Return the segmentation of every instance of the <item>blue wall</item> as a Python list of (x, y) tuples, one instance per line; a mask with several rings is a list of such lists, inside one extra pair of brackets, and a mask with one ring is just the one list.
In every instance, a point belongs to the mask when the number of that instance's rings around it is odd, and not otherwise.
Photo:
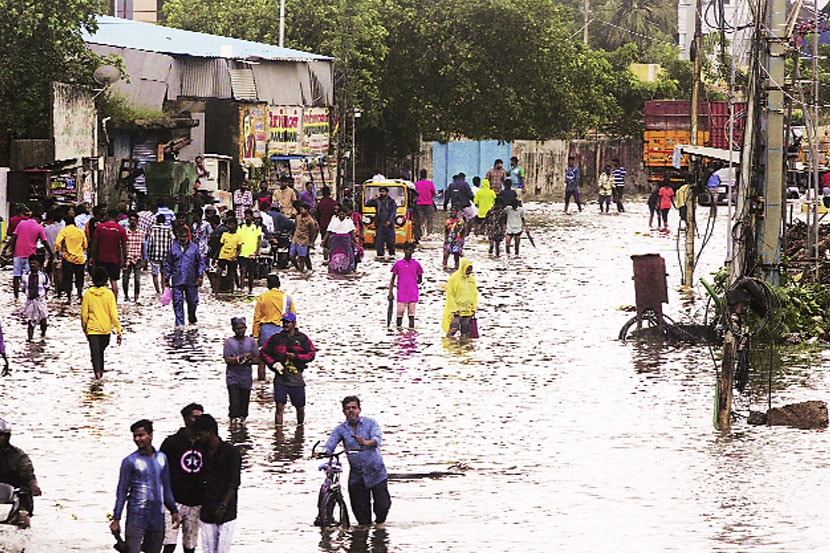
[(483, 178), (487, 171), (492, 168), (495, 159), (503, 159), (505, 168), (509, 169), (509, 160), (511, 153), (510, 143), (493, 140), (486, 141), (454, 141), (447, 143), (433, 142), (433, 173), (432, 178), (438, 190), (444, 190), (451, 180), (452, 176), (461, 172), (465, 173), (467, 182), (472, 183), (472, 177), (477, 176)]

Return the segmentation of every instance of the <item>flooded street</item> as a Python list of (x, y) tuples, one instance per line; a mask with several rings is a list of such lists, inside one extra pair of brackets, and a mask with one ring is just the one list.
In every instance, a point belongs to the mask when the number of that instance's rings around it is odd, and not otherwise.
[[(300, 329), (314, 341), (319, 353), (305, 374), (308, 400), (305, 427), (296, 427), (293, 407), (287, 406), (285, 428), (275, 431), (271, 382), (255, 382), (246, 434), (234, 437), (244, 454), (234, 552), (475, 552), (830, 551), (830, 508), (826, 507), (828, 432), (747, 426), (742, 418), (725, 437), (712, 428), (716, 368), (707, 347), (681, 348), (618, 342), (617, 332), (632, 315), (617, 308), (634, 303), (631, 254), (661, 253), (666, 260), (671, 300), (664, 312), (680, 323), (691, 312), (703, 320), (704, 300), (684, 306), (677, 292), (681, 275), (674, 238), (649, 233), (644, 199), (621, 215), (600, 216), (594, 203), (580, 213), (562, 214), (562, 203), (526, 205), (537, 249), (522, 241), (522, 258), (488, 258), (487, 243), (473, 239), (465, 255), (473, 261), (479, 286), (479, 339), (467, 345), (442, 338), (440, 326), (447, 275), (441, 271), (440, 240), (427, 239), (414, 255), (426, 269), (415, 332), (386, 329), (386, 297), (391, 264), (378, 262), (370, 250), (353, 278), (330, 279), (317, 253), (311, 278), (282, 272), (282, 289), (295, 298)], [(143, 416), (155, 421), (155, 446), (180, 427), (179, 408), (195, 400), (218, 419), (222, 435), (229, 438), (222, 341), (231, 334), (230, 317), (245, 316), (252, 323), (253, 299), (217, 299), (203, 288), (197, 328), (175, 333), (172, 308), (158, 305), (149, 275), (143, 276), (143, 305), (120, 304), (124, 345), (107, 349), (104, 386), (94, 389), (88, 347), (80, 327), (78, 304), (68, 308), (52, 303), (46, 343), (26, 345), (22, 306), (11, 299), (11, 271), (3, 271), (0, 304), (13, 376), (0, 380), (1, 415), (13, 425), (12, 442), (31, 456), (44, 495), (37, 499), (29, 553), (112, 551), (106, 516), (112, 512), (120, 460), (134, 449), (128, 425)], [(464, 474), (436, 479), (394, 478), (388, 483), (393, 502), (386, 527), (341, 532), (313, 527), (317, 495), (323, 476), (309, 457), (314, 442), (325, 439), (343, 417), (339, 400), (354, 393), (362, 399), (363, 415), (377, 419), (383, 430), (383, 456), (390, 474), (438, 472), (460, 463)], [(786, 374), (777, 377), (773, 405), (805, 400), (827, 400), (826, 355), (787, 361)], [(726, 208), (721, 208), (712, 238), (702, 255), (697, 277), (708, 277), (725, 259)], [(763, 389), (752, 401), (756, 411), (767, 408)], [(735, 407), (746, 414), (749, 401), (739, 396)], [(707, 212), (700, 208), (697, 221), (703, 230)]]

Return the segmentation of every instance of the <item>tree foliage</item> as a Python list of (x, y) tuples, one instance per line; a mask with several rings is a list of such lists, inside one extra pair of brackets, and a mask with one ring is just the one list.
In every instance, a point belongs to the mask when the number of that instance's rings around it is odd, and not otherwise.
[(628, 44), (635, 44), (642, 57), (656, 41), (668, 44), (673, 43), (673, 36), (677, 28), (677, 3), (658, 0), (608, 0), (597, 9), (597, 21), (591, 24), (591, 41), (599, 47), (611, 51)]
[(4, 133), (12, 137), (44, 138), (48, 136), (51, 86), (52, 81), (72, 82), (93, 85), (91, 74), (97, 66), (97, 57), (87, 49), (82, 36), (82, 28), (92, 32), (96, 27), (94, 16), (102, 11), (101, 0), (16, 0), (4, 2), (0, 15), (0, 107), (0, 124)]
[[(602, 129), (617, 135), (636, 133), (643, 100), (675, 92), (682, 83), (672, 78), (653, 84), (637, 83), (624, 62), (635, 60), (642, 53), (631, 45), (615, 53), (584, 47), (578, 30), (576, 2), (552, 0), (286, 0), (286, 46), (335, 57), (337, 100), (340, 117), (350, 117), (350, 110), (357, 107), (363, 113), (358, 132), (378, 143), (391, 155), (413, 151), (420, 139), (444, 139), (461, 136), (476, 139), (541, 139), (578, 136), (587, 130)], [(271, 43), (277, 43), (279, 2), (272, 0), (170, 0), (164, 5), (167, 25)], [(623, 13), (648, 12), (657, 3), (647, 0), (624, 0)]]

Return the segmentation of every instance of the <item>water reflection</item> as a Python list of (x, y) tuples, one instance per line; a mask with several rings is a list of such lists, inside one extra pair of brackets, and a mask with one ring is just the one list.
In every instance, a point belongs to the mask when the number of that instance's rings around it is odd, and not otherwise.
[(284, 424), (276, 427), (274, 435), (274, 439), (272, 443), (273, 451), (268, 457), (269, 462), (287, 464), (302, 458), (305, 434), (305, 425), (296, 425), (292, 433), (287, 436)]
[[(685, 348), (615, 340), (630, 315), (617, 307), (634, 302), (630, 254), (661, 253), (668, 263), (670, 303), (663, 310), (677, 322), (704, 309), (706, 298), (700, 291), (679, 301), (675, 241), (643, 232), (649, 217), (645, 206), (632, 201), (625, 214), (602, 217), (590, 211), (564, 216), (559, 205), (528, 204), (528, 220), (539, 249), (523, 248), (521, 257), (487, 258), (487, 244), (471, 238), (465, 254), (474, 260), (480, 291), (481, 339), (445, 339), (440, 329), (447, 275), (441, 271), (441, 237), (426, 239), (414, 254), (425, 270), (415, 332), (386, 328), (389, 265), (367, 257), (356, 276), (330, 279), (323, 268), (306, 277), (283, 271), (282, 288), (296, 300), (300, 328), (312, 338), (319, 353), (307, 370), (307, 425), (275, 428), (271, 373), (255, 384), (246, 427), (231, 430), (226, 416), (227, 394), (221, 348), (232, 316), (253, 317), (252, 296), (202, 294), (197, 327), (173, 330), (173, 313), (148, 295), (142, 305), (120, 304), (125, 343), (107, 349), (107, 372), (102, 386), (92, 386), (88, 346), (78, 323), (78, 307), (53, 307), (46, 343), (26, 345), (22, 303), (12, 303), (7, 272), (1, 272), (0, 302), (13, 376), (0, 380), (1, 416), (12, 420), (15, 443), (32, 457), (44, 495), (38, 502), (31, 553), (82, 553), (111, 549), (105, 514), (112, 508), (120, 461), (133, 447), (126, 429), (137, 418), (152, 418), (159, 439), (179, 429), (179, 407), (196, 400), (217, 417), (225, 438), (244, 450), (239, 522), (232, 549), (236, 553), (258, 553), (279, 547), (296, 551), (434, 551), (541, 552), (652, 551), (827, 551), (826, 451), (830, 449), (830, 433), (747, 427), (741, 419), (724, 438), (711, 429), (716, 366), (706, 347)], [(477, 469), (466, 478), (400, 479), (389, 483), (394, 504), (388, 528), (320, 529), (312, 526), (322, 476), (307, 455), (314, 441), (325, 438), (342, 419), (340, 400), (351, 393), (361, 396), (364, 415), (376, 418), (383, 429), (383, 456), (390, 474), (426, 474), (461, 462)], [(830, 387), (829, 352), (773, 359), (773, 405), (822, 397)], [(724, 217), (701, 258), (700, 276), (722, 264), (726, 221)], [(767, 362), (751, 375), (753, 393), (737, 398), (741, 409), (766, 407)], [(153, 289), (146, 274), (143, 289)]]

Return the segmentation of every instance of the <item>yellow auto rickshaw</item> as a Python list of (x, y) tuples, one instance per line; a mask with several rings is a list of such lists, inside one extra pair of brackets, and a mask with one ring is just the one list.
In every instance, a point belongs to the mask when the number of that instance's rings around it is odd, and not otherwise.
[(395, 244), (401, 244), (413, 241), (413, 232), (410, 208), (411, 197), (415, 189), (413, 182), (397, 179), (391, 179), (379, 181), (370, 180), (363, 183), (361, 193), (361, 219), (364, 227), (363, 236), (364, 245), (371, 245), (375, 243), (376, 229), (375, 225), (376, 207), (367, 205), (367, 201), (377, 197), (381, 187), (387, 187), (389, 196), (397, 203), (397, 214), (395, 220)]

